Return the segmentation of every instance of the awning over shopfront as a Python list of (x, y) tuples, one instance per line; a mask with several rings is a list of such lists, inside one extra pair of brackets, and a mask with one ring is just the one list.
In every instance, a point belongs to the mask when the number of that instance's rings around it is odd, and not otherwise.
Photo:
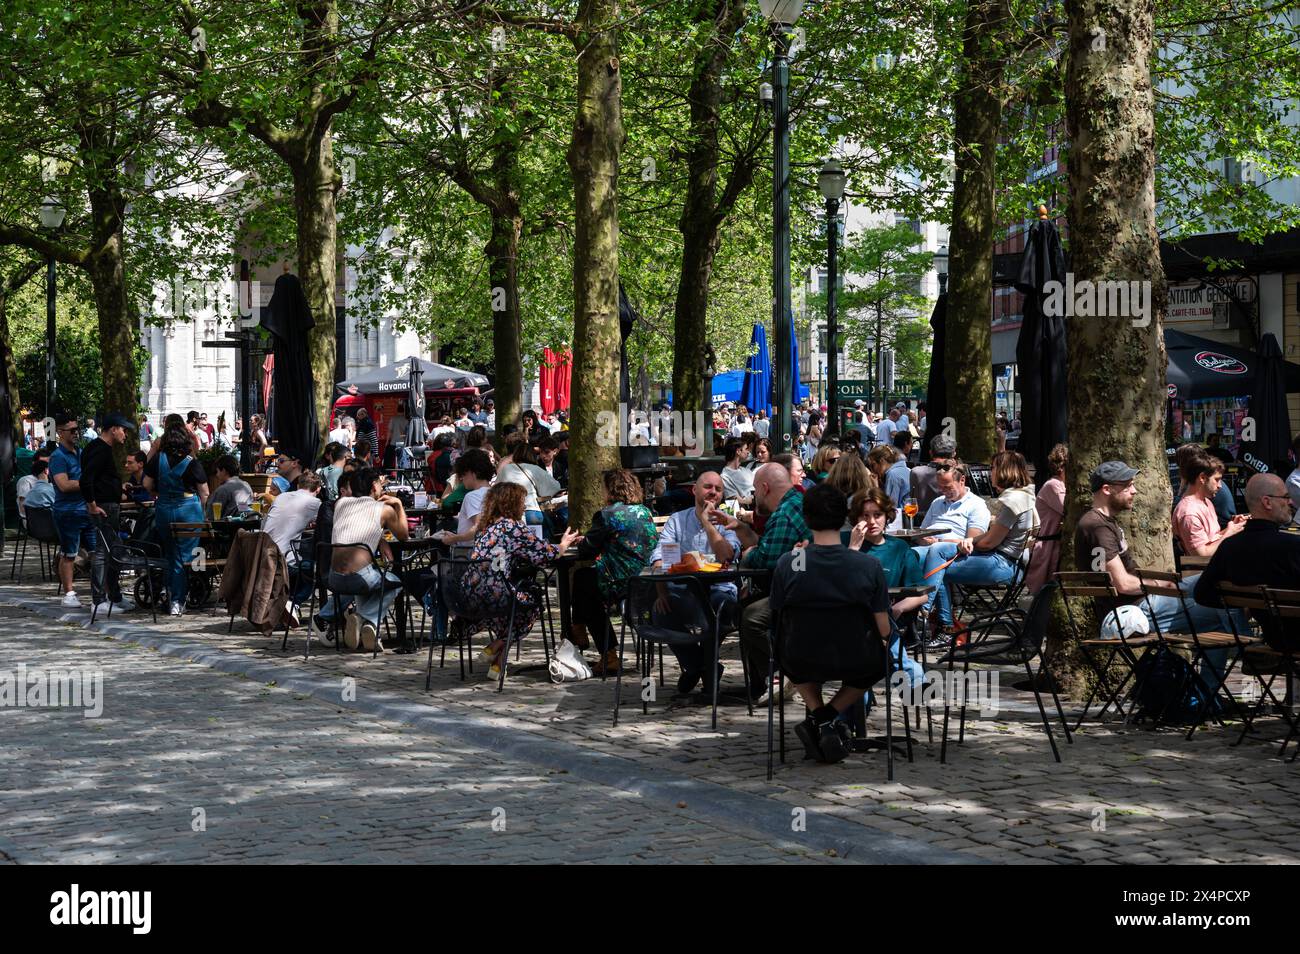
[[(1170, 399), (1187, 400), (1220, 397), (1247, 396), (1253, 394), (1260, 358), (1254, 352), (1165, 328), (1164, 334), (1168, 358), (1167, 380)], [(1285, 361), (1285, 384), (1287, 393), (1300, 392), (1300, 365)]]

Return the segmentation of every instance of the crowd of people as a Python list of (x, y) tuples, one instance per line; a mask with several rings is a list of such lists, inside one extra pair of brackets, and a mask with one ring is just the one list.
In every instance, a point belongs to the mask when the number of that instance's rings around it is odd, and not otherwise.
[[(536, 572), (571, 550), (588, 563), (573, 574), (573, 645), (596, 653), (594, 672), (615, 673), (620, 665), (611, 620), (636, 574), (695, 552), (717, 562), (772, 573), (743, 600), (734, 581), (709, 585), (707, 608), (691, 586), (671, 581), (657, 585), (656, 623), (699, 635), (672, 645), (679, 666), (678, 693), (712, 692), (725, 673), (714, 665), (713, 632), (737, 631), (748, 666), (747, 693), (755, 702), (767, 695), (770, 646), (784, 609), (806, 603), (857, 606), (874, 619), (883, 644), (915, 685), (923, 675), (911, 653), (920, 641), (936, 652), (962, 643), (967, 634), (954, 609), (954, 587), (1002, 585), (1022, 575), (1031, 594), (1053, 578), (1061, 557), (1069, 448), (1059, 444), (1048, 456), (1049, 473), (1034, 476), (1020, 452), (1000, 449), (987, 468), (988, 489), (981, 497), (952, 437), (936, 433), (920, 460), (926, 410), (899, 405), (878, 418), (860, 405), (845, 414), (842, 428), (827, 425), (817, 408), (797, 407), (797, 453), (776, 453), (767, 416), (737, 405), (717, 417), (721, 468), (703, 471), (687, 486), (646, 499), (646, 484), (622, 467), (604, 473), (605, 504), (585, 529), (567, 526), (568, 436), (565, 418), (528, 412), (491, 442), (494, 408), (476, 401), (432, 420), (422, 475), (449, 522), (435, 537), (474, 562), (461, 583), (496, 635), (484, 651), (495, 674), (512, 642), (529, 633), (543, 605)], [(56, 417), (57, 445), (40, 448), (18, 488), (20, 510), (49, 507), (58, 530), (63, 604), (80, 606), (72, 584), (78, 561), (87, 566), (95, 606), (128, 608), (106, 548), (121, 531), (121, 505), (130, 501), (152, 502), (154, 534), (168, 561), (167, 590), (172, 614), (184, 613), (192, 542), (175, 539), (170, 526), (263, 510), (262, 529), (282, 552), (292, 577), (290, 603), (296, 610), (320, 584), (314, 540), (333, 545), (325, 598), (313, 625), (327, 628), (340, 611), (348, 648), (376, 648), (382, 619), (401, 587), (414, 585), (382, 568), (387, 536), (406, 540), (414, 523), (387, 476), (399, 459), (380, 469), (374, 424), (362, 408), (339, 420), (317, 460), (282, 445), (263, 457), (271, 481), (256, 494), (231, 452), (204, 466), (198, 456), (207, 447), (233, 448), (221, 417), (210, 430), (202, 413), (169, 416), (119, 475), (113, 450), (149, 422), (110, 413), (91, 431), (70, 414)], [(1090, 473), (1091, 505), (1073, 529), (1074, 566), (1106, 572), (1118, 598), (1098, 601), (1099, 614), (1130, 605), (1163, 632), (1185, 623), (1220, 630), (1239, 622), (1217, 603), (1217, 582), (1293, 585), (1300, 576), (1300, 535), (1280, 534), (1300, 502), (1300, 467), (1286, 479), (1256, 474), (1243, 488), (1247, 513), (1237, 514), (1215, 449), (1184, 444), (1176, 455), (1180, 484), (1171, 518), (1177, 553), (1209, 560), (1204, 572), (1182, 580), (1183, 598), (1146, 596), (1119, 517), (1134, 505), (1137, 471), (1122, 461), (1106, 461)], [(812, 714), (798, 730), (810, 756), (834, 762), (845, 750), (843, 719), (870, 687), (871, 663), (866, 659), (827, 703), (813, 667), (787, 670)], [(413, 582), (429, 608), (437, 571)], [(924, 585), (932, 592), (890, 599), (889, 589)], [(400, 450), (407, 429), (393, 422), (392, 445)], [(1225, 654), (1211, 652), (1206, 664), (1221, 673)], [(1269, 638), (1281, 643), (1300, 635), (1275, 628)], [(436, 633), (446, 634), (446, 612), (437, 609)]]

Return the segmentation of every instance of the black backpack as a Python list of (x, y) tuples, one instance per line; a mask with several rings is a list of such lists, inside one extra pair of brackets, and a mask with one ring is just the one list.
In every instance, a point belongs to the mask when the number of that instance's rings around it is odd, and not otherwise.
[(1164, 722), (1185, 724), (1199, 721), (1206, 709), (1207, 701), (1205, 691), (1197, 680), (1190, 664), (1175, 652), (1162, 645), (1153, 652), (1142, 657), (1134, 668), (1140, 717), (1161, 718)]

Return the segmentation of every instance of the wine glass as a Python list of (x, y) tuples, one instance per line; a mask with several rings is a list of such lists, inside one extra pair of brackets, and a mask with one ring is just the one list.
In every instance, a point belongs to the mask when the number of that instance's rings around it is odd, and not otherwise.
[(915, 497), (909, 496), (903, 502), (903, 510), (907, 520), (907, 530), (913, 529), (913, 519), (918, 511), (918, 505)]

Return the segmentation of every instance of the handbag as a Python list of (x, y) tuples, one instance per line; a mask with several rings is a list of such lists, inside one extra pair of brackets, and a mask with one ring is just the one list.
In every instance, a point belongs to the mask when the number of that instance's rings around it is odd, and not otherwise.
[(552, 657), (548, 667), (552, 682), (557, 684), (573, 681), (581, 681), (592, 677), (593, 673), (573, 643), (563, 638)]

